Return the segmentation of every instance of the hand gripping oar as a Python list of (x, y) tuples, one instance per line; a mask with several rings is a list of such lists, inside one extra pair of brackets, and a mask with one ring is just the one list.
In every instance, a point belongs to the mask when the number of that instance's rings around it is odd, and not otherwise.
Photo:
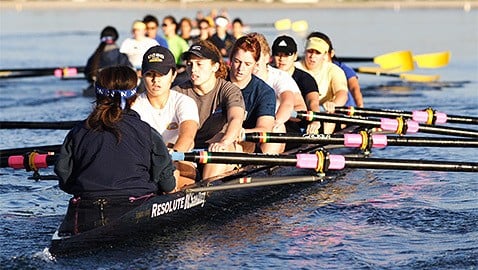
[(64, 77), (73, 76), (84, 72), (85, 66), (73, 66), (69, 67), (57, 67), (35, 68), (27, 68), (5, 69), (0, 69), (0, 79), (19, 78), (25, 77), (48, 76), (55, 76), (60, 78)]
[(293, 112), (291, 115), (292, 118), (297, 118), (309, 121), (322, 121), (334, 123), (376, 127), (380, 127), (385, 131), (390, 131), (402, 135), (410, 133), (422, 132), (426, 133), (447, 135), (478, 138), (478, 131), (474, 130), (452, 127), (433, 126), (421, 125), (414, 121), (401, 118), (392, 119), (386, 118), (377, 119), (352, 117), (343, 115), (320, 113), (309, 111), (303, 111), (299, 112)]
[(272, 143), (290, 143), (313, 144), (317, 144), (321, 145), (330, 144), (343, 145), (346, 147), (366, 149), (375, 148), (384, 148), (388, 146), (435, 147), (478, 147), (478, 140), (474, 139), (464, 139), (441, 137), (418, 137), (398, 136), (388, 137), (382, 134), (370, 134), (366, 132), (362, 132), (359, 134), (301, 134), (279, 133), (253, 132), (244, 134), (244, 140), (249, 142)]
[(435, 111), (434, 109), (430, 108), (423, 110), (417, 110), (409, 112), (400, 110), (378, 109), (367, 108), (347, 107), (335, 107), (335, 112), (344, 113), (350, 116), (358, 115), (361, 116), (388, 117), (405, 117), (411, 119), (415, 121), (429, 125), (450, 123), (473, 124), (478, 124), (478, 118), (476, 117), (463, 116), (453, 115), (448, 115), (444, 113)]
[(53, 129), (68, 130), (72, 128), (80, 122), (81, 121), (70, 121), (48, 122), (44, 122), (24, 121), (0, 121), (0, 129)]
[(205, 151), (184, 153), (180, 152), (176, 152), (172, 153), (172, 159), (176, 161), (189, 161), (204, 164), (212, 163), (231, 164), (268, 165), (294, 166), (298, 168), (313, 169), (320, 173), (330, 170), (341, 170), (345, 168), (391, 169), (394, 170), (415, 170), (438, 171), (473, 172), (478, 172), (478, 163), (468, 162), (439, 161), (388, 159), (358, 158), (346, 157), (342, 155), (333, 155), (324, 150), (320, 150), (313, 154), (278, 155), (239, 153), (219, 152), (209, 152)]

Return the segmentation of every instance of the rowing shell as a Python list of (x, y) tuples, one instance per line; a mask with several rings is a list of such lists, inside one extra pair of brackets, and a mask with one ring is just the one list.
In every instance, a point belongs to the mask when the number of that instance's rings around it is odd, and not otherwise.
[[(125, 213), (115, 220), (110, 221), (105, 225), (76, 234), (60, 233), (60, 228), (54, 233), (49, 250), (52, 255), (65, 255), (84, 252), (107, 246), (115, 246), (128, 241), (143, 241), (155, 235), (165, 235), (179, 229), (184, 228), (212, 216), (225, 209), (238, 209), (253, 208), (265, 203), (275, 201), (318, 181), (329, 180), (344, 172), (335, 172), (326, 178), (320, 177), (314, 177), (308, 182), (235, 189), (228, 189), (220, 191), (188, 192), (192, 190), (207, 187), (217, 187), (232, 186), (239, 179), (248, 179), (248, 177), (257, 177), (261, 178), (275, 176), (291, 175), (298, 178), (302, 176), (310, 176), (315, 173), (310, 170), (275, 166), (254, 166), (250, 165), (230, 172), (214, 179), (200, 181), (185, 190), (171, 194), (152, 196), (135, 208)], [(292, 154), (300, 152), (313, 152), (321, 146), (308, 145), (287, 152), (286, 154)], [(329, 152), (357, 151), (333, 146), (324, 146)], [(64, 223), (69, 215), (67, 214)]]

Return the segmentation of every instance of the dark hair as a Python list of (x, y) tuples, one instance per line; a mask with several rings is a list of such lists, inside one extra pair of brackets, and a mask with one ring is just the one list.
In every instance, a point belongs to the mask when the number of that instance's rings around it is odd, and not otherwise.
[[(226, 63), (225, 63), (221, 54), (219, 50), (213, 43), (208, 40), (201, 40), (196, 43), (192, 46), (197, 45), (207, 47), (208, 49), (212, 51), (217, 55), (217, 59), (219, 59), (219, 67), (217, 71), (215, 73), (215, 77), (217, 78), (221, 78), (225, 79), (227, 77), (228, 73), (228, 69)], [(217, 62), (211, 59), (212, 63), (216, 63)]]
[(200, 19), (197, 24), (198, 26), (199, 27), (201, 23), (206, 23), (208, 26), (209, 28), (211, 25), (209, 21), (209, 20), (202, 18), (204, 19)]
[(148, 24), (146, 23), (153, 22), (157, 25), (159, 25), (159, 21), (158, 20), (155, 16), (149, 14), (147, 15), (143, 18), (143, 23)]
[(231, 50), (230, 57), (231, 61), (233, 57), (237, 52), (240, 48), (241, 49), (247, 52), (251, 52), (255, 61), (259, 61), (261, 54), (261, 46), (258, 40), (257, 39), (250, 36), (245, 36), (238, 38), (234, 45), (232, 49)]
[[(113, 133), (119, 142), (121, 139), (121, 135), (116, 125), (122, 118), (123, 112), (120, 106), (121, 102), (121, 97), (120, 93), (117, 93), (112, 97), (100, 95), (96, 95), (96, 103), (93, 110), (86, 120), (86, 124), (87, 128), (97, 131), (105, 131)], [(127, 90), (135, 88), (137, 85), (137, 75), (134, 70), (127, 66), (113, 66), (102, 69), (99, 71), (95, 85), (104, 89), (113, 90)], [(129, 109), (136, 98), (136, 96), (127, 99), (125, 109)]]
[(101, 56), (107, 44), (113, 44), (119, 37), (118, 31), (114, 27), (110, 26), (107, 26), (101, 31), (100, 36), (100, 43), (94, 53), (92, 59), (91, 66), (89, 74), (86, 74), (87, 78), (89, 82), (93, 82), (95, 77), (97, 76), (97, 74), (99, 67)]
[(163, 19), (163, 23), (166, 20), (170, 20), (173, 25), (174, 23), (175, 29), (175, 33), (177, 34), (179, 29), (178, 28), (178, 23), (175, 18), (175, 17), (171, 15), (167, 15), (169, 16), (165, 16)]
[[(329, 53), (333, 50), (333, 46), (330, 38), (325, 34), (321, 32), (311, 32), (307, 37), (307, 39), (313, 38), (314, 37), (319, 38), (325, 41), (329, 46)], [(332, 57), (332, 60), (337, 60), (336, 55), (335, 57), (335, 53)]]
[(241, 19), (239, 18), (235, 18), (232, 22), (232, 24), (239, 23), (242, 27), (243, 25), (243, 23)]

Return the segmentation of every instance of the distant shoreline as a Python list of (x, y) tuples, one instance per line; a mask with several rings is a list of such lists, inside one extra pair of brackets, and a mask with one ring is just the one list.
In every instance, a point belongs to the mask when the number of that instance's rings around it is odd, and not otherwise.
[(308, 3), (283, 3), (291, 1), (286, 0), (278, 1), (265, 0), (259, 1), (202, 1), (198, 0), (168, 1), (163, 2), (159, 1), (144, 0), (140, 1), (101, 1), (83, 0), (61, 1), (42, 1), (14, 0), (12, 1), (0, 0), (0, 6), (2, 10), (7, 9), (13, 9), (19, 11), (23, 10), (42, 9), (145, 9), (151, 8), (182, 9), (203, 9), (207, 8), (248, 9), (254, 8), (267, 9), (303, 8), (312, 9), (310, 8), (322, 9), (372, 9), (374, 8), (381, 9), (461, 9), (467, 11), (478, 8), (478, 0), (458, 1), (426, 1), (422, 0), (416, 1), (405, 0), (389, 1), (354, 1), (320, 0), (316, 2), (312, 1)]

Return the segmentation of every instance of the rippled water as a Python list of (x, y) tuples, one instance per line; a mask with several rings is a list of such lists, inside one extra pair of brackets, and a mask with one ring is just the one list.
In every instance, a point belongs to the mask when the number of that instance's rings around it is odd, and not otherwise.
[[(365, 170), (357, 169), (348, 171), (332, 181), (282, 194), (277, 200), (252, 207), (225, 208), (210, 218), (169, 236), (153, 236), (133, 245), (65, 258), (52, 258), (43, 250), (49, 246), (51, 236), (65, 213), (68, 196), (59, 190), (55, 181), (33, 181), (26, 178), (32, 173), (0, 168), (0, 264), (2, 268), (33, 269), (69, 269), (240, 268), (365, 269), (400, 268), (427, 269), (474, 269), (478, 267), (478, 179), (476, 173)], [(453, 59), (447, 67), (437, 70), (421, 70), (416, 72), (442, 75), (442, 83), (430, 85), (410, 84), (393, 79), (362, 75), (361, 80), (367, 107), (413, 110), (430, 106), (449, 114), (478, 116), (478, 13), (451, 10), (403, 10), (399, 12), (388, 10), (271, 10), (266, 13), (273, 20), (289, 17), (293, 20), (307, 18), (311, 29), (320, 29), (332, 35), (339, 56), (372, 56), (396, 50), (411, 49), (417, 54), (451, 49)], [(121, 39), (127, 35), (130, 22), (146, 14), (144, 10), (121, 11), (81, 10), (77, 12), (47, 11), (14, 11), (1, 10), (0, 68), (82, 65), (97, 45), (97, 32), (107, 24), (115, 25), (120, 31)], [(91, 107), (90, 100), (80, 96), (85, 83), (77, 80), (63, 81), (53, 78), (0, 80), (0, 120), (32, 121), (76, 120), (87, 116)], [(374, 157), (414, 159), (478, 161), (476, 149), (457, 149), (391, 147), (373, 152)], [(0, 149), (60, 143), (67, 132), (59, 130), (0, 130)], [(238, 16), (249, 22), (264, 22), (264, 10), (230, 10), (231, 17)], [(195, 10), (160, 10), (157, 15), (175, 14), (193, 16)], [(271, 29), (257, 29), (265, 32), (271, 40), (278, 34)], [(42, 174), (52, 174), (51, 170), (44, 170)]]

